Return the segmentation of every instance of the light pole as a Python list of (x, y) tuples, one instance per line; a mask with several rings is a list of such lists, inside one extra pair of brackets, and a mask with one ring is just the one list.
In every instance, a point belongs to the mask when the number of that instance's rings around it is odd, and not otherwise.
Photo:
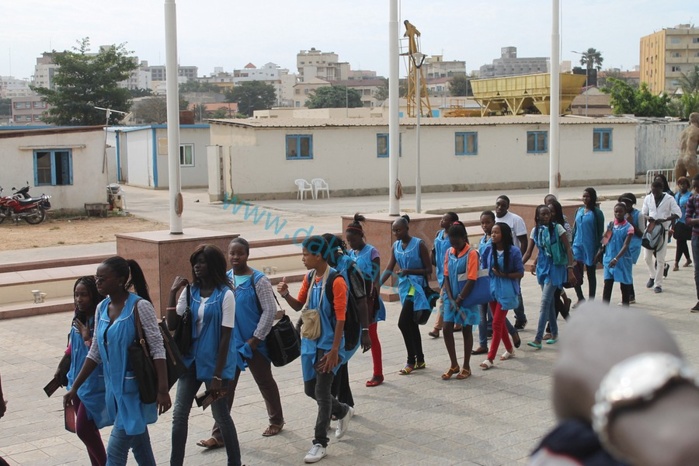
[(400, 210), (399, 196), (397, 198), (399, 182), (398, 178), (399, 162), (399, 54), (398, 19), (399, 21), (398, 9), (398, 0), (389, 0), (389, 16), (388, 33), (389, 45), (388, 50), (389, 54), (389, 114), (388, 118), (389, 128), (389, 216), (399, 216)]
[(585, 77), (586, 75), (585, 88), (585, 115), (587, 118), (588, 114), (588, 95), (589, 67), (589, 54), (584, 52), (570, 51), (573, 53), (579, 54), (585, 57), (586, 59), (586, 72)]
[(421, 170), (420, 165), (420, 134), (421, 112), (421, 66), (423, 65), (426, 55), (420, 52), (415, 52), (411, 54), (414, 66), (417, 71), (416, 76), (416, 92), (417, 106), (416, 129), (416, 183), (415, 187), (416, 201), (416, 213), (421, 213), (421, 178), (420, 174)]

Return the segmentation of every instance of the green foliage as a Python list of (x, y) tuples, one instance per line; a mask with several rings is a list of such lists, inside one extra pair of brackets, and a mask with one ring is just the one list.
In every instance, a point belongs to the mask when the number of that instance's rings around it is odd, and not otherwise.
[(467, 96), (472, 95), (471, 85), (469, 79), (464, 75), (455, 75), (450, 79), (449, 84), (449, 92), (451, 96)]
[(580, 64), (585, 67), (589, 70), (596, 68), (598, 71), (601, 70), (602, 64), (604, 60), (602, 56), (600, 51), (598, 51), (594, 48), (588, 48), (586, 52), (583, 52), (580, 60)]
[(654, 95), (650, 92), (646, 83), (642, 83), (639, 89), (634, 88), (628, 84), (618, 79), (610, 78), (608, 81), (608, 86), (602, 89), (602, 91), (610, 94), (612, 107), (615, 114), (632, 114), (636, 116), (649, 117), (664, 117), (670, 114), (668, 106), (670, 99), (666, 94)]
[(680, 86), (684, 94), (688, 94), (695, 93), (699, 92), (699, 65), (695, 65), (693, 70), (686, 74), (681, 72), (681, 76), (679, 80)]
[(145, 124), (164, 124), (167, 120), (167, 108), (166, 97), (161, 96), (144, 99), (134, 105), (133, 116), (138, 122)]
[(305, 104), (307, 108), (354, 108), (363, 106), (360, 93), (354, 89), (350, 89), (344, 86), (325, 86), (317, 89), (312, 92)]
[(239, 112), (250, 118), (255, 110), (270, 109), (276, 101), (276, 92), (273, 85), (260, 81), (248, 81), (235, 86), (232, 91), (226, 91), (226, 102), (234, 102), (238, 104)]
[(12, 99), (9, 98), (5, 99), (0, 99), (0, 115), (5, 116), (10, 116), (11, 114), (11, 100)]
[[(138, 67), (123, 44), (108, 47), (95, 54), (89, 53), (89, 39), (85, 38), (78, 42), (78, 47), (74, 47), (73, 51), (53, 52), (53, 60), (59, 67), (54, 77), (55, 89), (32, 87), (51, 107), (45, 114), (43, 122), (59, 125), (101, 125), (105, 123), (105, 112), (94, 108), (95, 106), (128, 112), (131, 106), (130, 93), (127, 89), (119, 87), (118, 83), (127, 79), (132, 71)], [(123, 119), (125, 115), (111, 112), (109, 124), (116, 124)]]
[(384, 82), (378, 87), (378, 88), (374, 95), (374, 98), (378, 101), (384, 101), (388, 99), (389, 97), (389, 83), (388, 79), (385, 78), (381, 80)]
[(153, 91), (151, 89), (145, 88), (139, 88), (137, 89), (130, 89), (129, 91), (132, 99), (133, 98), (144, 97), (148, 97), (153, 95)]
[(669, 111), (672, 116), (678, 117), (684, 120), (689, 120), (689, 115), (694, 112), (699, 112), (699, 92), (695, 92), (691, 93), (684, 93), (678, 97), (673, 97), (669, 105)]

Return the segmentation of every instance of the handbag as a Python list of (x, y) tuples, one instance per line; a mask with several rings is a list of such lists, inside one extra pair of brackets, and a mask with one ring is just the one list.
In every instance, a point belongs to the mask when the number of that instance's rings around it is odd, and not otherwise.
[(647, 249), (651, 250), (656, 251), (662, 247), (664, 243), (665, 235), (665, 229), (662, 223), (654, 222), (650, 222), (647, 227), (642, 237), (642, 246)]
[(287, 315), (284, 315), (277, 323), (273, 325), (265, 340), (266, 345), (269, 357), (272, 363), (276, 367), (280, 367), (286, 365), (296, 359), (300, 356), (300, 344), (299, 333)]
[(430, 288), (428, 284), (427, 286), (423, 286), (423, 292), (428, 302), (429, 309), (418, 310), (414, 310), (413, 315), (413, 319), (416, 324), (421, 325), (425, 325), (429, 320), (431, 314), (436, 306), (440, 296), (438, 292)]
[(574, 288), (574, 286), (582, 286), (584, 281), (583, 276), (583, 268), (584, 264), (580, 261), (575, 261), (574, 265), (572, 270), (576, 280), (576, 285), (571, 285), (567, 280), (563, 285), (564, 288)]
[(683, 222), (676, 222), (673, 228), (674, 232), (673, 233), (673, 238), (679, 241), (687, 241), (691, 240), (692, 234), (692, 227)]
[[(306, 308), (301, 311), (301, 319), (303, 324), (300, 332), (302, 337), (311, 340), (316, 340), (321, 336), (322, 330), (320, 316), (318, 309), (309, 309), (307, 308), (312, 292), (312, 284), (314, 283), (315, 273), (313, 270), (308, 276), (309, 287), (305, 304)], [(319, 308), (322, 304), (324, 295), (325, 295), (325, 284), (329, 269), (327, 269), (321, 280), (321, 295), (317, 305)]]
[(179, 378), (187, 372), (187, 368), (173, 336), (167, 327), (167, 323), (164, 317), (159, 324), (160, 331), (163, 338), (163, 341), (166, 353), (166, 361), (168, 376), (168, 387), (171, 388)]
[(461, 307), (469, 307), (481, 304), (486, 304), (492, 300), (490, 288), (490, 279), (488, 270), (480, 268), (479, 265), (478, 277), (469, 295), (465, 297), (461, 304)]
[(187, 355), (190, 353), (192, 342), (192, 323), (191, 300), (190, 286), (188, 284), (185, 290), (186, 296), (186, 308), (174, 332), (174, 340), (181, 355)]

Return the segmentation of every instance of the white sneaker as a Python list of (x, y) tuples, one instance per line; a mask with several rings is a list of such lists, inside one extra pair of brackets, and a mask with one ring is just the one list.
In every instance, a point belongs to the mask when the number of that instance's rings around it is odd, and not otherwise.
[(319, 444), (314, 444), (305, 457), (304, 460), (305, 463), (315, 463), (321, 460), (327, 455), (326, 448)]
[(336, 439), (342, 438), (346, 432), (350, 421), (354, 413), (354, 407), (348, 407), (348, 411), (346, 415), (342, 418), (338, 420), (338, 426), (336, 430), (335, 435)]

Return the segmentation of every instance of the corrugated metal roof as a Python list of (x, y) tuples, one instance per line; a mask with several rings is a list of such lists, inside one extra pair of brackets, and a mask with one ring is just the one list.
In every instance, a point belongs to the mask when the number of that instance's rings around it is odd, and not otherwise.
[[(327, 119), (319, 118), (267, 118), (263, 119), (217, 119), (207, 120), (213, 125), (225, 125), (254, 128), (303, 128), (326, 127), (365, 127), (388, 126), (388, 118), (331, 118)], [(447, 118), (421, 118), (420, 126), (443, 126), (447, 127), (460, 126), (487, 126), (500, 125), (549, 124), (549, 116), (541, 115), (533, 116), (510, 116)], [(637, 124), (636, 120), (624, 117), (605, 117), (591, 118), (571, 116), (565, 116), (560, 118), (561, 125), (576, 124)], [(400, 126), (416, 126), (416, 118), (400, 118)]]

